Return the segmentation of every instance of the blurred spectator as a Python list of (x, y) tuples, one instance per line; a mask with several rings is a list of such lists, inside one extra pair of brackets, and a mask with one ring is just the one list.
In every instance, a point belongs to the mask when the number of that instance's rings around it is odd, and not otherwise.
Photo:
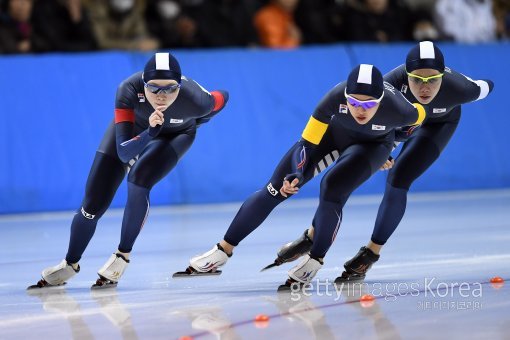
[(417, 9), (412, 11), (411, 19), (412, 23), (412, 27), (411, 28), (412, 32), (412, 36), (415, 41), (431, 41), (442, 40), (442, 36), (436, 27), (433, 20), (431, 13), (423, 9)]
[(84, 3), (90, 14), (93, 29), (100, 48), (105, 49), (139, 50), (144, 51), (153, 50), (159, 48), (159, 42), (149, 35), (144, 18), (144, 13), (146, 6), (145, 0), (88, 0)]
[(494, 0), (494, 14), (496, 21), (496, 27), (497, 37), (500, 39), (510, 39), (510, 0)]
[(198, 40), (203, 47), (222, 47), (245, 46), (255, 45), (257, 41), (256, 33), (252, 23), (252, 17), (258, 7), (258, 1), (248, 0), (205, 0), (200, 6), (194, 18), (198, 24)]
[(34, 29), (44, 37), (49, 44), (52, 51), (88, 51), (97, 49), (97, 43), (92, 31), (88, 15), (83, 6), (81, 0), (37, 0), (35, 6), (33, 19), (34, 25)]
[(383, 0), (361, 0), (357, 1), (349, 1), (342, 12), (342, 16), (344, 20), (343, 29), (345, 33), (346, 40), (355, 41), (370, 41), (381, 42), (404, 41), (412, 40), (413, 23), (411, 10), (407, 5), (399, 1)]
[(193, 13), (201, 2), (195, 2), (191, 3), (180, 0), (153, 0), (148, 3), (145, 17), (149, 31), (153, 36), (157, 37), (161, 44), (161, 47), (167, 48), (174, 47), (199, 47), (198, 34), (198, 26), (195, 20), (190, 16), (188, 12)]
[(293, 48), (301, 45), (302, 36), (301, 32), (295, 23), (294, 18), (294, 12), (299, 0), (272, 0), (255, 13), (254, 24), (258, 34), (260, 45), (273, 48)]
[(0, 20), (0, 53), (26, 53), (47, 51), (49, 47), (44, 39), (38, 33), (34, 31), (31, 20), (33, 8), (33, 0), (8, 0), (3, 3), (2, 14)]
[(438, 0), (435, 6), (437, 27), (447, 36), (458, 42), (471, 43), (487, 42), (495, 40), (496, 36), (496, 21), (492, 9), (492, 0)]
[(335, 0), (324, 0), (320, 1), (314, 0), (300, 0), (295, 12), (294, 17), (297, 25), (301, 30), (304, 44), (319, 44), (335, 42), (341, 40), (341, 32), (338, 31), (341, 23), (341, 18), (336, 10), (337, 5)]

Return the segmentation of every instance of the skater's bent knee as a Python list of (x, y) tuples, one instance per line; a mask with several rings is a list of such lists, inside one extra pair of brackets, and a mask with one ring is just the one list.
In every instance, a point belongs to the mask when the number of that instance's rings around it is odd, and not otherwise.
[(86, 209), (83, 205), (80, 209), (80, 212), (82, 216), (89, 220), (99, 219), (102, 215), (102, 212), (99, 213), (93, 210)]
[(395, 188), (401, 189), (408, 190), (412, 184), (414, 180), (415, 179), (404, 178), (396, 176), (392, 176), (390, 175), (387, 180), (387, 183), (391, 186)]

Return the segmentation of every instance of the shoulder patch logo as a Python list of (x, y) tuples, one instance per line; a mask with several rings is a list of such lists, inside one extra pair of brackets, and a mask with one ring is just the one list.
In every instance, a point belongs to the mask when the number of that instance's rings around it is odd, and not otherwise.
[(146, 101), (145, 97), (143, 93), (139, 93), (137, 94), (139, 102), (144, 102)]
[(339, 107), (339, 113), (343, 113), (346, 114), (348, 113), (348, 109), (347, 105), (343, 104), (340, 104)]
[(383, 84), (386, 89), (390, 90), (394, 90), (395, 88), (391, 83), (384, 81)]
[(395, 94), (395, 87), (391, 84), (385, 81), (384, 83), (383, 81), (384, 88), (389, 91), (393, 94)]
[(381, 131), (385, 130), (386, 128), (386, 126), (380, 125), (372, 124), (372, 130)]
[(433, 108), (433, 113), (442, 113), (446, 112), (446, 108)]
[(407, 92), (408, 86), (404, 84), (403, 84), (401, 88), (401, 91), (400, 92), (405, 94)]

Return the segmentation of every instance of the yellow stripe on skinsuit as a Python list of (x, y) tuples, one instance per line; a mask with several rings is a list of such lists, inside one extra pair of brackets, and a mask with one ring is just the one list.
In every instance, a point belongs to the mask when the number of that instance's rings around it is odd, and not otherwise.
[(328, 125), (316, 119), (312, 116), (309, 120), (302, 134), (302, 138), (316, 145), (318, 145), (320, 142), (327, 129)]
[(413, 106), (417, 109), (418, 113), (418, 117), (417, 121), (413, 124), (411, 125), (421, 125), (426, 117), (426, 112), (424, 108), (421, 104), (417, 103), (413, 103)]

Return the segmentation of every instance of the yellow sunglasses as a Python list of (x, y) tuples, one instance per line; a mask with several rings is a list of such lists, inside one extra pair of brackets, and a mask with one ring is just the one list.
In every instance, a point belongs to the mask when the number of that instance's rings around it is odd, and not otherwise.
[(434, 84), (438, 82), (440, 77), (441, 79), (444, 75), (444, 73), (442, 73), (435, 75), (427, 77), (423, 77), (407, 72), (407, 75), (416, 83), (427, 83)]

